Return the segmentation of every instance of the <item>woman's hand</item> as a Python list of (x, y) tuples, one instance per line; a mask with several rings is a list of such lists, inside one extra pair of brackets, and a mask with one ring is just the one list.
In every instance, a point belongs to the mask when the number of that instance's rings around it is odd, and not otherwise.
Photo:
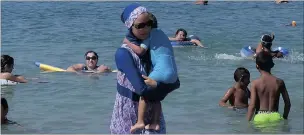
[(154, 80), (144, 75), (141, 76), (145, 79), (144, 81), (146, 84), (147, 85), (153, 88), (156, 88), (157, 86), (157, 82)]

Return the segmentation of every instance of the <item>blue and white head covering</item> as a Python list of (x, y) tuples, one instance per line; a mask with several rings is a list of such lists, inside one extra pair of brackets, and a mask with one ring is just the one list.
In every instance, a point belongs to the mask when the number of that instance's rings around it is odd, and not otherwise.
[(143, 13), (147, 12), (147, 9), (139, 4), (138, 3), (134, 3), (132, 4), (131, 4), (126, 7), (121, 15), (121, 21), (129, 28), (131, 27), (134, 22), (138, 17), (140, 15)]

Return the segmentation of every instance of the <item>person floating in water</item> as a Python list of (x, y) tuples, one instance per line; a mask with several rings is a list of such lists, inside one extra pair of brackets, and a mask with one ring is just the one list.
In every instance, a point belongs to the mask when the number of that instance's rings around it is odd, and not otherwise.
[(1, 85), (7, 83), (24, 83), (28, 82), (23, 76), (19, 75), (13, 75), (12, 72), (14, 68), (14, 58), (8, 55), (1, 55), (1, 73), (0, 75)]
[(276, 0), (274, 1), (278, 4), (285, 3), (289, 3), (289, 1), (287, 0)]
[(279, 113), (278, 114), (280, 97), (281, 93), (285, 105), (284, 107), (283, 118), (287, 120), (291, 105), (288, 93), (284, 82), (282, 79), (278, 78), (271, 74), (271, 69), (274, 65), (272, 57), (269, 53), (265, 52), (261, 52), (257, 54), (256, 59), (256, 67), (260, 73), (261, 74), (259, 78), (253, 81), (252, 81), (250, 90), (251, 92), (250, 104), (249, 105), (247, 115), (247, 120), (250, 121), (253, 119), (254, 122), (261, 123), (273, 122), (278, 121), (282, 119)]
[(292, 21), (291, 23), (286, 25), (287, 26), (289, 26), (296, 27), (297, 23), (296, 25), (296, 21)]
[(194, 3), (197, 4), (209, 5), (208, 4), (208, 0), (198, 0)]
[(98, 57), (99, 58), (97, 53), (93, 51), (90, 51), (86, 52), (84, 56), (85, 56), (85, 58), (86, 64), (76, 64), (71, 66), (67, 68), (67, 71), (71, 72), (86, 71), (91, 71), (95, 73), (111, 72), (112, 70), (107, 66), (103, 65), (97, 66), (98, 61)]
[(271, 50), (273, 39), (274, 41), (274, 34), (268, 35), (270, 34), (266, 34), (262, 35), (260, 42), (255, 50), (254, 47), (252, 50), (255, 52), (254, 56), (255, 58), (257, 54), (261, 52), (266, 52), (270, 53), (272, 57), (281, 58), (283, 57), (283, 53), (278, 50), (277, 51), (273, 51)]
[(169, 40), (174, 41), (180, 41), (178, 42), (189, 41), (193, 43), (193, 44), (197, 46), (204, 47), (200, 40), (196, 39), (187, 38), (187, 31), (185, 29), (181, 29), (181, 28), (177, 30), (174, 37), (169, 37)]
[[(250, 75), (249, 71), (245, 68), (244, 67), (240, 67), (235, 70), (234, 75), (235, 84), (230, 88), (227, 91), (224, 96), (219, 102), (219, 106), (231, 108), (235, 108), (240, 109), (249, 107), (248, 106), (248, 99), (250, 96), (250, 92), (247, 87), (250, 82)], [(229, 100), (230, 105), (229, 105), (225, 103)]]

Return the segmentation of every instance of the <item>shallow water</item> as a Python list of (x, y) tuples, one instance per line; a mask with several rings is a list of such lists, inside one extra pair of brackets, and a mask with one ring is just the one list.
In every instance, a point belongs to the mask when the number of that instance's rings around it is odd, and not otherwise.
[[(181, 82), (181, 87), (168, 96), (162, 103), (167, 125), (167, 133), (303, 133), (303, 2), (293, 2), (278, 5), (273, 2), (214, 2), (210, 1), (208, 6), (196, 5), (190, 2), (141, 2), (158, 17), (159, 26), (169, 36), (173, 36), (177, 28), (184, 28), (191, 34), (199, 36), (208, 49), (192, 47), (174, 49)], [(23, 128), (17, 128), (13, 126), (2, 126), (1, 133), (109, 133), (110, 120), (116, 92), (116, 73), (111, 73), (93, 77), (68, 73), (40, 73), (39, 69), (34, 65), (36, 61), (64, 68), (72, 64), (84, 62), (83, 55), (87, 50), (95, 50), (100, 56), (99, 62), (115, 68), (114, 55), (115, 50), (119, 47), (127, 28), (120, 22), (120, 14), (125, 6), (131, 2), (69, 2), (1, 2), (1, 54), (9, 54), (15, 58), (15, 73), (32, 78), (40, 78), (29, 83), (1, 87), (2, 95), (7, 98), (10, 109), (8, 118), (20, 124)], [(266, 127), (258, 127), (246, 121), (245, 114), (218, 107), (218, 101), (223, 96), (226, 89), (232, 86), (234, 70), (241, 65), (250, 70), (252, 80), (259, 76), (253, 60), (240, 57), (239, 51), (243, 46), (250, 45), (255, 46), (259, 41), (261, 35), (266, 32), (275, 32), (274, 47), (282, 46), (291, 50), (290, 56), (283, 59), (276, 59), (273, 73), (284, 80), (290, 95), (292, 106), (289, 119), (278, 124)], [(297, 21), (297, 27), (283, 26), (293, 20)], [(283, 100), (280, 100), (280, 113), (283, 109)], [(43, 80), (49, 83), (38, 83)]]

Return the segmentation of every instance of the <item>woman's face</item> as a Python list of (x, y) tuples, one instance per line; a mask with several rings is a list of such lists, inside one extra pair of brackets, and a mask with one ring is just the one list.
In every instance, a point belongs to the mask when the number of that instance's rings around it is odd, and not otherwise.
[(132, 31), (136, 38), (137, 37), (139, 39), (143, 40), (147, 38), (148, 37), (151, 30), (151, 27), (153, 23), (153, 21), (149, 19), (148, 13), (144, 13), (140, 15), (139, 16), (134, 22), (132, 26)]
[(183, 31), (179, 31), (176, 35), (176, 39), (179, 41), (184, 41), (186, 37), (185, 33)]
[(89, 68), (94, 69), (95, 69), (96, 66), (98, 61), (97, 56), (96, 57), (94, 53), (88, 53), (86, 57), (86, 64)]

